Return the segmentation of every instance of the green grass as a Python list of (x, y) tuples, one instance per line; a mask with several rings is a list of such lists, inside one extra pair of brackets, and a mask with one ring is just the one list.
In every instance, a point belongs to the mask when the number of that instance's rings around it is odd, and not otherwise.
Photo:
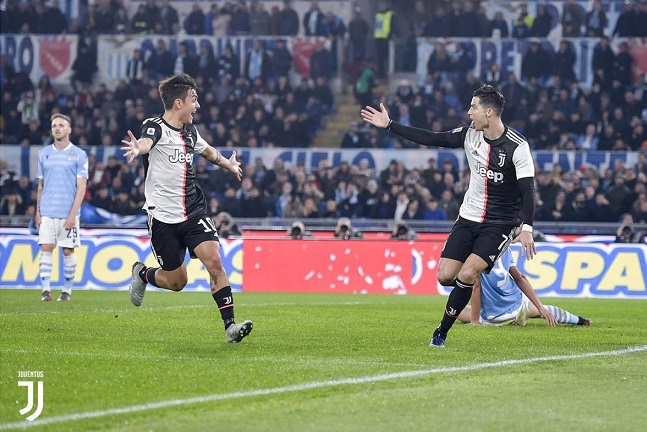
[[(493, 366), (476, 370), (448, 370), (443, 368), (533, 358), (609, 351), (647, 345), (646, 302), (633, 300), (544, 299), (545, 303), (556, 305), (595, 321), (590, 328), (564, 326), (549, 329), (542, 320), (532, 320), (526, 328), (456, 325), (449, 336), (445, 350), (428, 348), (429, 338), (442, 313), (446, 298), (437, 296), (375, 296), (236, 293), (237, 318), (254, 320), (254, 332), (241, 344), (227, 344), (219, 315), (209, 294), (148, 292), (141, 308), (131, 306), (126, 292), (76, 291), (72, 303), (40, 303), (37, 290), (0, 290), (0, 430), (13, 422), (30, 426), (18, 412), (26, 403), (26, 389), (17, 385), (19, 371), (44, 371), (44, 410), (38, 421), (53, 422), (32, 427), (41, 430), (196, 431), (427, 431), (431, 430), (508, 431), (641, 431), (647, 421), (647, 351)], [(210, 400), (108, 415), (107, 410), (140, 406), (144, 404), (213, 396)], [(55, 420), (60, 417), (91, 412), (105, 412), (93, 418)], [(375, 378), (410, 371), (430, 371), (416, 375)], [(245, 393), (273, 389), (274, 393)], [(317, 383), (310, 388), (289, 387)]]

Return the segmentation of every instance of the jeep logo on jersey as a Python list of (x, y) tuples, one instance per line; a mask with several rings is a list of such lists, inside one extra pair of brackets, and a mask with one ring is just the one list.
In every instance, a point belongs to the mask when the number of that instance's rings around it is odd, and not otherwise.
[(193, 159), (192, 155), (180, 152), (179, 149), (175, 149), (175, 154), (171, 156), (169, 156), (169, 161), (173, 163), (187, 163), (191, 165), (193, 163)]
[(490, 180), (493, 180), (494, 183), (502, 182), (504, 177), (503, 173), (493, 171), (488, 169), (484, 166), (479, 163), (477, 163), (477, 173), (481, 176)]

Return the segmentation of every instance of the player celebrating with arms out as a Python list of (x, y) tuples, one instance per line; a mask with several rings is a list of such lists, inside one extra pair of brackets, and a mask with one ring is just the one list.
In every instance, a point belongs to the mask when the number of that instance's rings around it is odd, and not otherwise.
[(181, 291), (187, 283), (187, 270), (184, 262), (187, 247), (192, 258), (198, 258), (204, 265), (210, 276), (211, 293), (218, 307), (224, 323), (227, 342), (238, 343), (252, 331), (252, 322), (247, 320), (239, 324), (235, 323), (232, 291), (220, 256), (218, 235), (214, 223), (208, 215), (206, 199), (195, 181), (193, 158), (196, 154), (232, 173), (240, 180), (242, 176), (241, 164), (237, 161), (235, 151), (229, 159), (225, 158), (202, 138), (193, 124), (193, 115), (199, 108), (197, 86), (193, 78), (186, 74), (180, 74), (163, 79), (158, 86), (165, 111), (163, 115), (145, 120), (142, 126), (140, 140), (128, 130), (129, 140), (122, 140), (124, 155), (129, 162), (139, 155), (143, 155), (145, 173), (145, 210), (148, 214), (148, 227), (151, 238), (151, 248), (160, 268), (147, 267), (139, 261), (133, 265), (131, 282), (129, 290), (132, 303), (136, 306), (141, 306), (147, 284), (173, 291)]
[(527, 140), (517, 132), (503, 124), (501, 117), (505, 103), (503, 95), (495, 88), (488, 84), (474, 91), (468, 112), (471, 122), (471, 126), (458, 128), (448, 132), (434, 132), (402, 125), (391, 120), (385, 107), (381, 103), (379, 111), (369, 106), (360, 111), (365, 121), (414, 142), (429, 146), (464, 148), (471, 173), (468, 187), (456, 221), (442, 250), (438, 270), (438, 280), (442, 285), (454, 287), (448, 298), (444, 315), (438, 328), (434, 331), (430, 347), (444, 347), (447, 333), (470, 299), (474, 283), (482, 272), (489, 273), (499, 257), (513, 240), (521, 243), (523, 253), (531, 260), (536, 252), (532, 235), (535, 204), (534, 197), (534, 165)]

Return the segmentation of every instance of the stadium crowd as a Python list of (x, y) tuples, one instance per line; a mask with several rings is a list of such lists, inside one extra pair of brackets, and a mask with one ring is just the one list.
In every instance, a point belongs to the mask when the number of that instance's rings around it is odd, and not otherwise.
[[(50, 141), (49, 116), (59, 111), (72, 117), (73, 126), (71, 141), (84, 148), (118, 145), (128, 129), (138, 134), (142, 120), (163, 112), (156, 85), (160, 77), (186, 71), (199, 81), (201, 109), (193, 117), (203, 137), (217, 148), (264, 147), (307, 147), (335, 104), (330, 86), (336, 49), (319, 43), (311, 61), (311, 74), (293, 88), (288, 79), (293, 60), (283, 38), (303, 33), (330, 38), (330, 46), (347, 36), (353, 48), (351, 61), (362, 66), (349, 72), (354, 79), (356, 99), (363, 105), (385, 103), (395, 121), (438, 131), (467, 124), (465, 113), (473, 90), (485, 82), (500, 87), (508, 102), (502, 120), (525, 135), (534, 150), (647, 150), (647, 82), (644, 75), (632, 80), (634, 61), (624, 39), (615, 50), (608, 36), (632, 37), (647, 29), (647, 4), (630, 2), (615, 23), (609, 23), (597, 0), (592, 2), (590, 11), (582, 11), (573, 0), (566, 1), (561, 19), (564, 38), (555, 54), (534, 41), (522, 59), (521, 74), (503, 76), (496, 62), (480, 76), (474, 76), (467, 51), (446, 51), (445, 43), (435, 39), (423, 85), (402, 81), (392, 94), (372, 95), (380, 72), (369, 53), (369, 24), (358, 7), (348, 24), (330, 11), (324, 13), (315, 0), (306, 14), (300, 18), (287, 0), (282, 7), (266, 11), (262, 2), (214, 2), (206, 13), (197, 3), (181, 23), (172, 1), (145, 1), (130, 18), (123, 3), (112, 0), (90, 1), (84, 19), (68, 23), (56, 0), (47, 3), (8, 1), (2, 13), (2, 33), (80, 34), (78, 49), (73, 66), (72, 92), (60, 92), (45, 75), (37, 84), (0, 58), (2, 97), (0, 143), (38, 146)], [(268, 168), (259, 160), (245, 162), (245, 175), (241, 183), (198, 158), (195, 167), (197, 180), (208, 196), (211, 214), (225, 212), (235, 217), (337, 218), (341, 217), (407, 220), (454, 220), (469, 180), (468, 173), (459, 173), (450, 162), (430, 160), (427, 167), (406, 167), (394, 160), (384, 172), (374, 172), (366, 165), (343, 162), (338, 168), (325, 165), (309, 172), (302, 166), (286, 166), (278, 159)], [(558, 164), (551, 172), (537, 172), (537, 220), (615, 222), (628, 212), (636, 223), (647, 223), (647, 163), (643, 152), (636, 167), (617, 163), (600, 173), (594, 166), (564, 173)], [(439, 5), (430, 11), (420, 0), (394, 34), (436, 37), (544, 37), (547, 33), (543, 7), (533, 17), (522, 4), (515, 20), (509, 24), (498, 14), (489, 18), (478, 2), (451, 2), (450, 11)], [(270, 48), (256, 39), (243, 69), (231, 45), (218, 58), (204, 46), (193, 52), (182, 41), (174, 54), (160, 37), (151, 52), (133, 51), (126, 77), (113, 90), (93, 80), (98, 69), (96, 35), (114, 33), (174, 35), (230, 35), (277, 36)], [(90, 150), (90, 173), (86, 202), (121, 215), (139, 213), (143, 202), (143, 167), (116, 157), (97, 161)], [(34, 179), (13, 177), (2, 160), (2, 198), (0, 215), (33, 214)], [(339, 145), (343, 148), (417, 148), (415, 144), (398, 140), (383, 131), (354, 123)], [(590, 89), (583, 88), (575, 73), (576, 56), (570, 37), (599, 37), (590, 65), (595, 77)], [(454, 19), (474, 25), (448, 25)]]

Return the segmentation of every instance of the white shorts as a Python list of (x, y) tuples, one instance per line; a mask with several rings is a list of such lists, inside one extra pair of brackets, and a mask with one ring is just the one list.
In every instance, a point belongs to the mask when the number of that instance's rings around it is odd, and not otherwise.
[(521, 306), (515, 311), (495, 317), (491, 317), (487, 319), (480, 317), (480, 323), (484, 325), (493, 325), (497, 326), (510, 325), (525, 326), (528, 320), (530, 303), (529, 299), (523, 294)]
[(38, 234), (38, 244), (50, 244), (65, 248), (73, 248), (80, 247), (80, 222), (78, 217), (76, 218), (75, 225), (71, 230), (65, 230), (64, 225), (66, 219), (58, 218), (53, 218), (42, 216)]

